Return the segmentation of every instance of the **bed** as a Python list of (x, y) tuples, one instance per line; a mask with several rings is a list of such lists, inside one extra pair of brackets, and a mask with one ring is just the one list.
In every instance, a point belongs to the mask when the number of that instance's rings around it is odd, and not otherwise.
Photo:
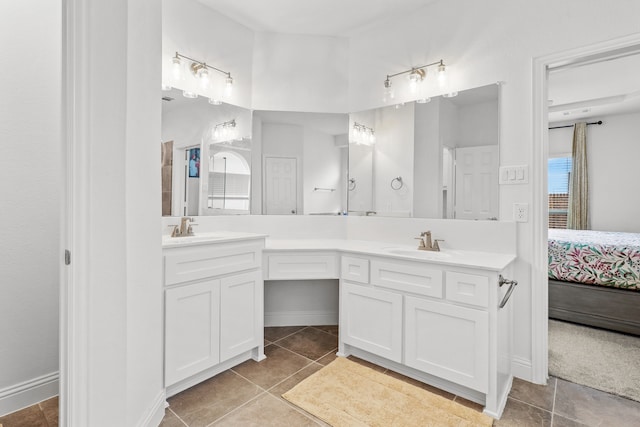
[(640, 233), (605, 232), (588, 230), (571, 230), (549, 229), (549, 317), (581, 324), (598, 327), (630, 334), (640, 335)]

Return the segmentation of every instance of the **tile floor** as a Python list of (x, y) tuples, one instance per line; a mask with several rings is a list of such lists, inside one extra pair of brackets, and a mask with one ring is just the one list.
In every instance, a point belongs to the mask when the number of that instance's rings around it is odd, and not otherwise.
[[(337, 349), (337, 326), (316, 327), (282, 327), (265, 329), (265, 352), (268, 358), (259, 364), (251, 360), (170, 398), (161, 427), (206, 426), (326, 426), (326, 424), (285, 401), (280, 395), (333, 360)], [(495, 426), (577, 427), (582, 426), (625, 427), (640, 426), (640, 403), (558, 379), (552, 378), (547, 386), (536, 385), (516, 379), (502, 419), (495, 422)], [(57, 397), (1, 418), (2, 427), (44, 427), (57, 426)], [(479, 405), (363, 361), (356, 360), (373, 368), (415, 384), (477, 410), (482, 410)]]

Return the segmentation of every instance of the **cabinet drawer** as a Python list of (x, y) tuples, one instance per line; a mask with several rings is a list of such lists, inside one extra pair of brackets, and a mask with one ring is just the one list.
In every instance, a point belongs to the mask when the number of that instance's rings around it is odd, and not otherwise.
[(202, 246), (177, 249), (165, 252), (164, 258), (165, 280), (165, 285), (170, 285), (212, 277), (258, 267), (261, 265), (261, 245), (256, 243), (252, 244), (235, 244), (217, 244), (213, 246)]
[(440, 298), (443, 296), (443, 271), (425, 266), (417, 263), (409, 263), (389, 262), (378, 260), (371, 260), (371, 283), (375, 285), (425, 296)]
[(281, 253), (267, 255), (267, 262), (268, 268), (265, 279), (269, 280), (280, 279), (338, 279), (337, 258), (336, 254), (318, 253)]
[(446, 272), (446, 299), (450, 301), (468, 304), (480, 307), (488, 307), (489, 295), (489, 281), (488, 277), (484, 276), (453, 272)]
[(341, 257), (341, 279), (362, 283), (369, 283), (369, 260), (367, 259), (345, 256)]

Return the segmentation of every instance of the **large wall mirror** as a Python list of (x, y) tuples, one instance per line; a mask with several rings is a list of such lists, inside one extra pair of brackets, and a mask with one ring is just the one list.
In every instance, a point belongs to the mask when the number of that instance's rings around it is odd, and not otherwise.
[(490, 220), (498, 219), (499, 119), (500, 85), (494, 84), (458, 92), (448, 96), (435, 97), (422, 103), (414, 102), (389, 106), (350, 114), (348, 198), (349, 214), (409, 217)]
[(181, 90), (174, 89), (162, 93), (163, 98), (162, 119), (162, 216), (238, 214), (250, 214), (252, 148), (251, 137), (252, 115), (250, 110), (225, 103), (211, 104), (204, 97), (190, 98), (184, 97)]

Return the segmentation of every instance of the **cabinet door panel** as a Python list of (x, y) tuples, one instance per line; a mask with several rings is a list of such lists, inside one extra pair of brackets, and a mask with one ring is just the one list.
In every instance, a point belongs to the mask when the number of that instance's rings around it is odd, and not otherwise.
[(401, 362), (402, 354), (402, 295), (345, 282), (341, 283), (341, 309), (340, 318), (341, 326), (340, 330), (342, 342), (397, 362)]
[(169, 289), (165, 293), (166, 303), (165, 348), (165, 386), (168, 386), (219, 363), (219, 313), (218, 309), (220, 295), (219, 280), (211, 280), (205, 282)]
[(405, 298), (405, 363), (409, 366), (485, 393), (488, 391), (488, 342), (489, 338), (488, 327), (488, 312), (410, 297)]
[(254, 271), (221, 279), (221, 299), (220, 316), (221, 327), (220, 338), (220, 357), (222, 362), (257, 346), (261, 338), (260, 332), (262, 311), (260, 304), (263, 284), (260, 271)]

